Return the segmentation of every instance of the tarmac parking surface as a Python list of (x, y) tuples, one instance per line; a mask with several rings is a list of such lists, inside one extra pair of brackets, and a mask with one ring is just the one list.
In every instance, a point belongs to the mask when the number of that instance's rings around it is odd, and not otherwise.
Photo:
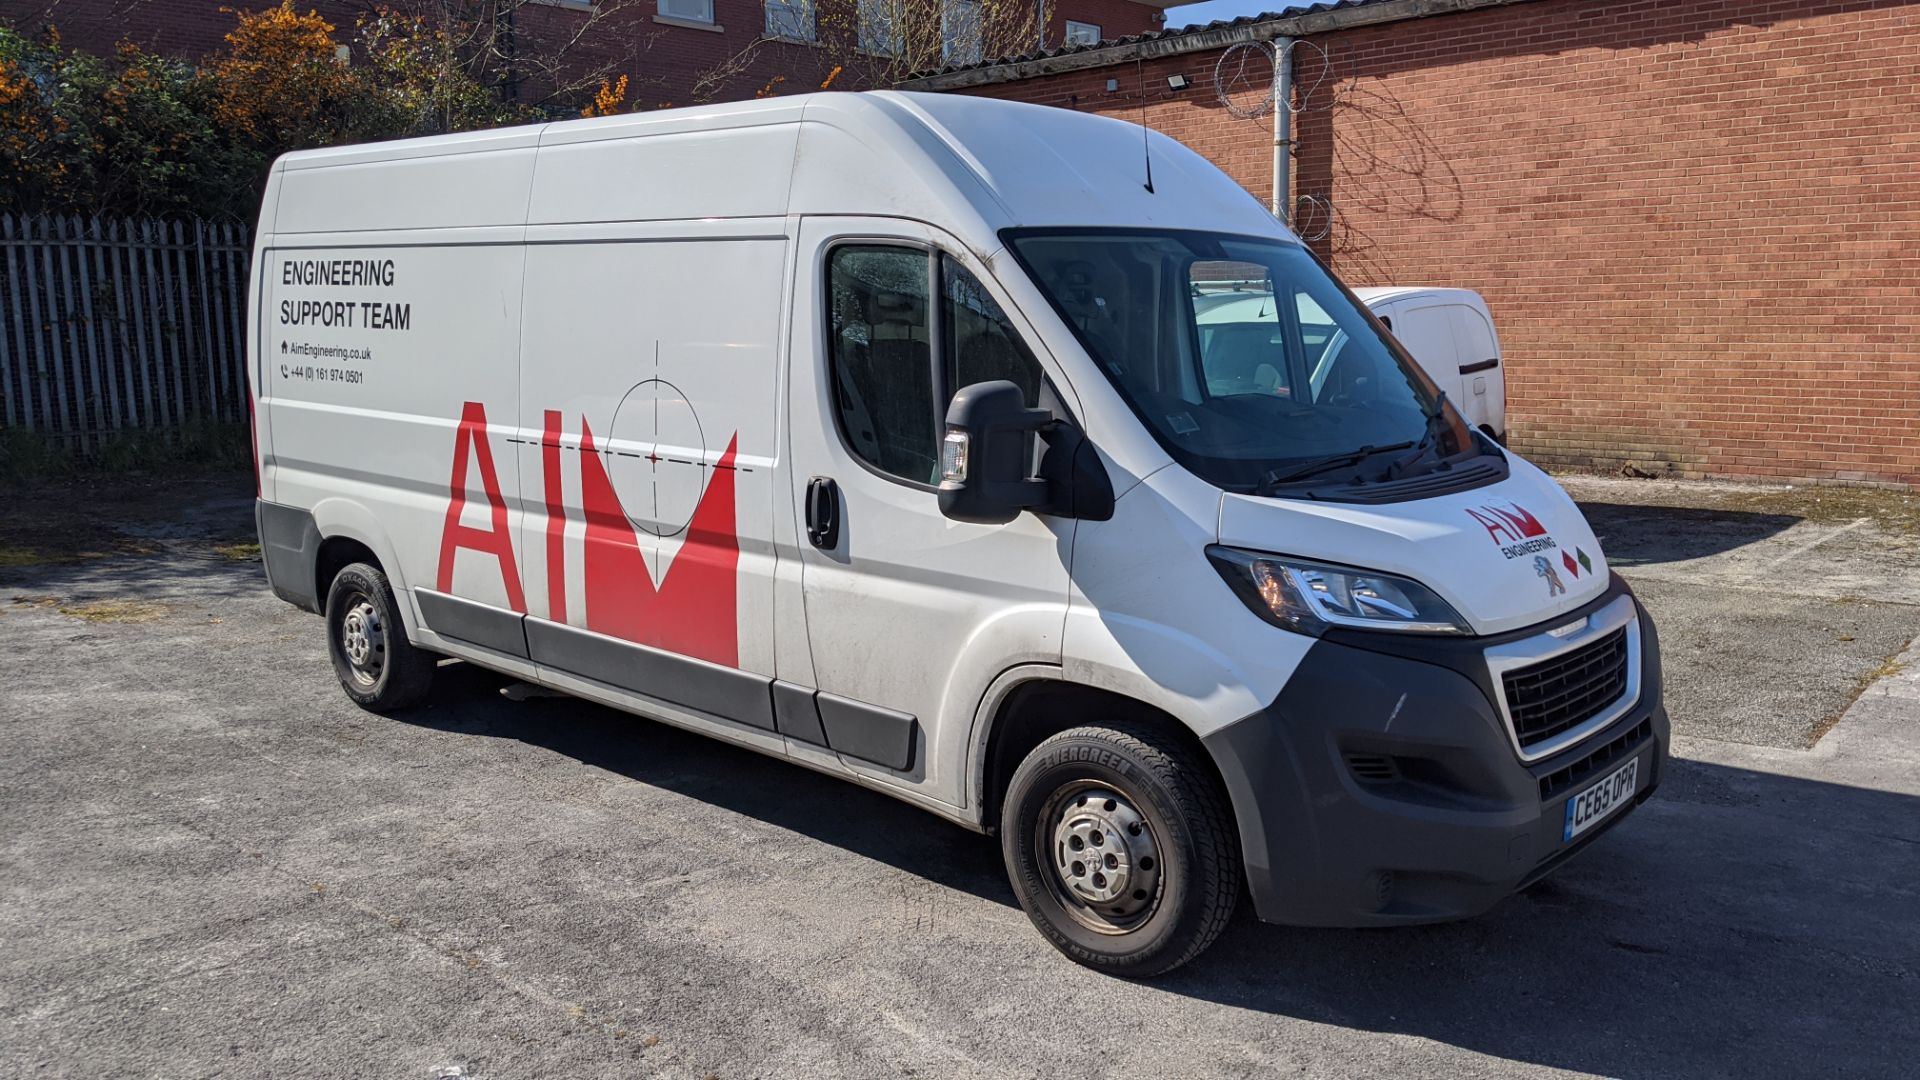
[(1467, 923), (1387, 932), (1265, 927), (1242, 912), (1209, 954), (1164, 980), (1130, 984), (1074, 966), (1044, 943), (1012, 899), (995, 843), (908, 806), (785, 763), (571, 699), (505, 700), (506, 678), (450, 662), (430, 706), (393, 719), (358, 711), (337, 688), (316, 619), (271, 597), (248, 550), (251, 499), (212, 489), (186, 506), (123, 510), (80, 559), (48, 555), (63, 542), (1, 537), (0, 621), (8, 677), (0, 689), (0, 1076), (753, 1077), (813, 1076), (1912, 1075), (1913, 1034), (1920, 1029), (1920, 648), (1920, 536), (1900, 495), (1774, 497), (1759, 489), (1574, 479), (1606, 550), (1660, 621), (1677, 755), (1667, 784), (1607, 837), (1546, 882)]

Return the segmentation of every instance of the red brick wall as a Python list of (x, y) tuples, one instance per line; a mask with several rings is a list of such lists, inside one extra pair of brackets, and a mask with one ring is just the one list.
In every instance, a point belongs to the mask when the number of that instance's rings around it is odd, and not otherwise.
[[(1335, 207), (1334, 232), (1322, 246), (1349, 283), (1464, 285), (1489, 299), (1509, 361), (1510, 425), (1516, 448), (1543, 462), (1688, 476), (1728, 475), (1920, 485), (1920, 3), (1864, 0), (1538, 0), (1324, 35), (1336, 75), (1297, 119), (1296, 192), (1327, 196)], [(1147, 120), (1206, 154), (1264, 199), (1271, 183), (1269, 122), (1232, 120), (1209, 88), (1217, 54), (1196, 54), (981, 89), (981, 93), (1138, 116), (1144, 76)], [(1170, 99), (1163, 78), (1176, 70), (1196, 79), (1196, 89)], [(1319, 62), (1303, 49), (1299, 75), (1310, 82)]]
[[(272, 0), (47, 0), (0, 0), (0, 18), (22, 32), (38, 35), (50, 24), (58, 27), (65, 45), (108, 56), (117, 42), (125, 39), (148, 49), (174, 55), (199, 56), (220, 47), (225, 33), (234, 26), (234, 15), (220, 11), (224, 7), (250, 11), (278, 5)], [(301, 6), (301, 10), (315, 9), (332, 19), (345, 7), (335, 0), (316, 0)]]

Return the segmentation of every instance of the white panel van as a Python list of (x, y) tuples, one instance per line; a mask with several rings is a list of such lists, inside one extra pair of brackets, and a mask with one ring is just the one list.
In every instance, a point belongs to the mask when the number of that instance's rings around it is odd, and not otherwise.
[(1370, 313), (1243, 189), (1181, 144), (1114, 119), (960, 95), (822, 94), (289, 155), (273, 167), (258, 231), (250, 320), (261, 539), (273, 591), (323, 617), (334, 670), (350, 698), (378, 712), (419, 703), (451, 657), (833, 773), (998, 837), (1014, 888), (1036, 927), (1070, 957), (1118, 973), (1150, 976), (1193, 958), (1221, 931), (1244, 887), (1263, 920), (1314, 926), (1385, 926), (1469, 917), (1552, 871), (1650, 795), (1664, 774), (1668, 733), (1654, 628), (1571, 501), (1547, 476), (1479, 432)]
[[(1499, 347), (1484, 300), (1471, 290), (1388, 287), (1354, 289), (1353, 294), (1377, 317), (1468, 423), (1505, 445), (1505, 392)], [(1243, 339), (1273, 338), (1277, 331), (1264, 281), (1216, 281), (1201, 286), (1193, 301), (1202, 342), (1218, 340), (1228, 347)], [(1347, 338), (1330, 315), (1304, 295), (1297, 302), (1301, 339), (1316, 352), (1308, 377), (1308, 388), (1316, 394), (1339, 363)], [(1287, 395), (1278, 366), (1258, 363), (1247, 375), (1263, 392)]]
[(1506, 433), (1506, 400), (1503, 359), (1491, 314), (1479, 293), (1464, 289), (1394, 286), (1353, 289), (1355, 295), (1378, 317), (1469, 422), (1504, 445)]

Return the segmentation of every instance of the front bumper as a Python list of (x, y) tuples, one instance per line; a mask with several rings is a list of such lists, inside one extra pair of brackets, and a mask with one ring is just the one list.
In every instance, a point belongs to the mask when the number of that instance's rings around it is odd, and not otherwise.
[[(1484, 658), (1487, 647), (1538, 633), (1538, 628), (1498, 637), (1447, 641), (1349, 632), (1317, 641), (1274, 704), (1205, 738), (1227, 786), (1239, 825), (1249, 887), (1259, 916), (1265, 921), (1312, 926), (1376, 926), (1440, 921), (1471, 916), (1546, 875), (1630, 813), (1626, 807), (1569, 842), (1562, 841), (1566, 800), (1632, 758), (1641, 760), (1635, 805), (1651, 795), (1666, 773), (1669, 725), (1662, 698), (1658, 642), (1651, 620), (1637, 604), (1641, 666), (1638, 700), (1624, 714), (1575, 745), (1533, 762), (1522, 762), (1498, 708)], [(1606, 594), (1566, 619), (1598, 611), (1629, 591), (1617, 576)]]

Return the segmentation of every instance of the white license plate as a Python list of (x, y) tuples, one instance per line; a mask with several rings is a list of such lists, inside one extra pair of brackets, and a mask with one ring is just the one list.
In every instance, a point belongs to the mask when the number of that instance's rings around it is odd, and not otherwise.
[(1635, 758), (1593, 785), (1570, 798), (1566, 804), (1563, 842), (1569, 841), (1590, 827), (1629, 804), (1636, 790), (1639, 760)]

